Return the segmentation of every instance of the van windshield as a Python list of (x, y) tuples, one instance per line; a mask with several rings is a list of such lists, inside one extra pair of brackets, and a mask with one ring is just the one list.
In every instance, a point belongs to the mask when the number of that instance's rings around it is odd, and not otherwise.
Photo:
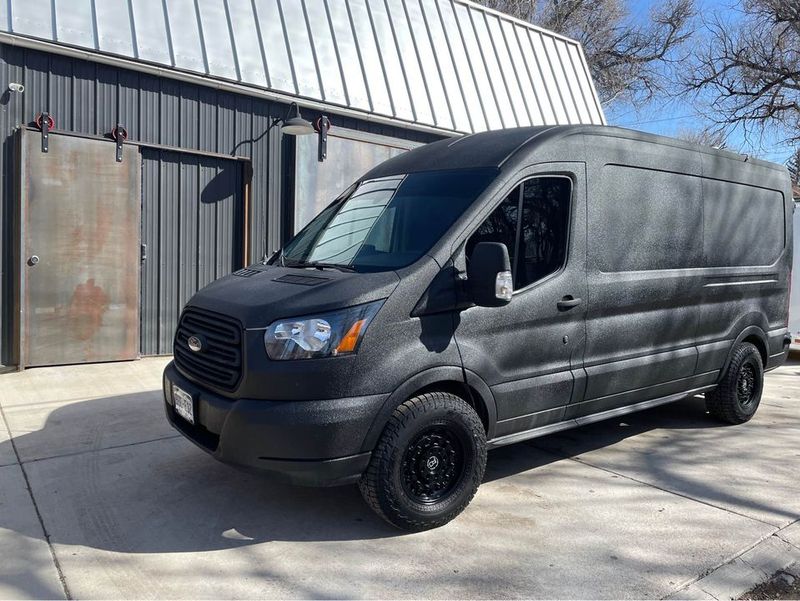
[(495, 168), (465, 170), (447, 170), (413, 173), (361, 181), (326, 208), (290, 241), (276, 260), (287, 266), (327, 266), (366, 272), (393, 270), (410, 265), (426, 253), (487, 186), (497, 173)]

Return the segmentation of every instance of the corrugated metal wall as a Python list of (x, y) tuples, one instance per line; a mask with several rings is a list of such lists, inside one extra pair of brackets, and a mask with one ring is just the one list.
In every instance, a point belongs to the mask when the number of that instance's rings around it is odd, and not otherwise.
[(141, 353), (147, 355), (170, 354), (179, 312), (195, 291), (242, 266), (243, 259), (244, 175), (245, 164), (235, 160), (153, 149), (142, 149), (142, 241), (146, 258), (142, 263), (141, 294)]
[[(46, 110), (55, 116), (57, 130), (94, 135), (107, 135), (118, 121), (126, 126), (131, 140), (251, 158), (253, 164), (251, 230), (251, 260), (280, 245), (284, 221), (285, 173), (292, 161), (286, 158), (291, 146), (276, 127), (266, 136), (262, 135), (275, 115), (284, 116), (286, 106), (254, 98), (86, 61), (0, 44), (0, 90), (7, 90), (0, 97), (0, 163), (2, 167), (0, 249), (0, 365), (14, 364), (13, 352), (14, 282), (16, 268), (13, 250), (14, 182), (15, 176), (13, 130), (22, 124), (30, 124), (37, 113)], [(431, 135), (332, 115), (333, 125), (424, 142), (434, 139)], [(143, 191), (175, 185), (175, 178), (186, 177), (186, 167), (175, 161), (168, 166), (144, 169)], [(173, 298), (161, 298), (161, 307), (175, 307), (186, 294), (186, 289), (163, 287), (158, 294), (177, 295)], [(151, 334), (145, 346), (149, 352), (163, 352), (163, 333)], [(151, 312), (145, 316), (144, 332), (150, 322), (161, 322), (166, 317)], [(24, 94), (7, 92), (10, 81), (25, 85)], [(194, 260), (207, 265), (216, 264), (216, 254)], [(167, 252), (181, 254), (179, 239)], [(198, 253), (213, 253), (215, 249), (199, 248)], [(177, 265), (186, 264), (186, 258), (178, 255)], [(315, 114), (305, 111), (304, 116), (312, 119)], [(155, 223), (145, 224), (152, 231)]]

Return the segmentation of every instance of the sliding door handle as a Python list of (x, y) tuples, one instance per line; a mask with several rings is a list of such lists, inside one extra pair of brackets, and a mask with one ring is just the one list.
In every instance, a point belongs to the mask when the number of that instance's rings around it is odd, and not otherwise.
[(579, 306), (582, 302), (582, 298), (575, 298), (571, 295), (567, 295), (557, 302), (557, 306), (560, 311), (565, 311), (573, 308)]

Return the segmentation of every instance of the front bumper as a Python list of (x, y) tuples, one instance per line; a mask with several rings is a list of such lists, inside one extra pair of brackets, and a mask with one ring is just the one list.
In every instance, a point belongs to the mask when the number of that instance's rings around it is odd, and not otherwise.
[[(164, 371), (163, 384), (167, 419), (179, 432), (220, 461), (273, 474), (291, 483), (312, 486), (330, 486), (356, 482), (367, 466), (371, 452), (362, 448), (368, 432), (388, 395), (312, 401), (275, 401), (252, 399), (229, 399), (208, 391), (185, 377), (170, 363)], [(172, 390), (173, 383), (191, 395), (194, 403), (194, 425), (181, 418), (173, 409)]]

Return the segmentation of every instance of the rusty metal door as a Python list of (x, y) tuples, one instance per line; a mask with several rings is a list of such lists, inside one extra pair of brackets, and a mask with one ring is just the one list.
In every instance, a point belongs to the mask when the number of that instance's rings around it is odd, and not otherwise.
[(139, 253), (141, 160), (137, 147), (123, 146), (122, 162), (117, 162), (114, 142), (49, 133), (48, 152), (42, 152), (41, 133), (22, 129), (20, 144), (20, 305), (20, 367), (134, 359), (139, 353)]

